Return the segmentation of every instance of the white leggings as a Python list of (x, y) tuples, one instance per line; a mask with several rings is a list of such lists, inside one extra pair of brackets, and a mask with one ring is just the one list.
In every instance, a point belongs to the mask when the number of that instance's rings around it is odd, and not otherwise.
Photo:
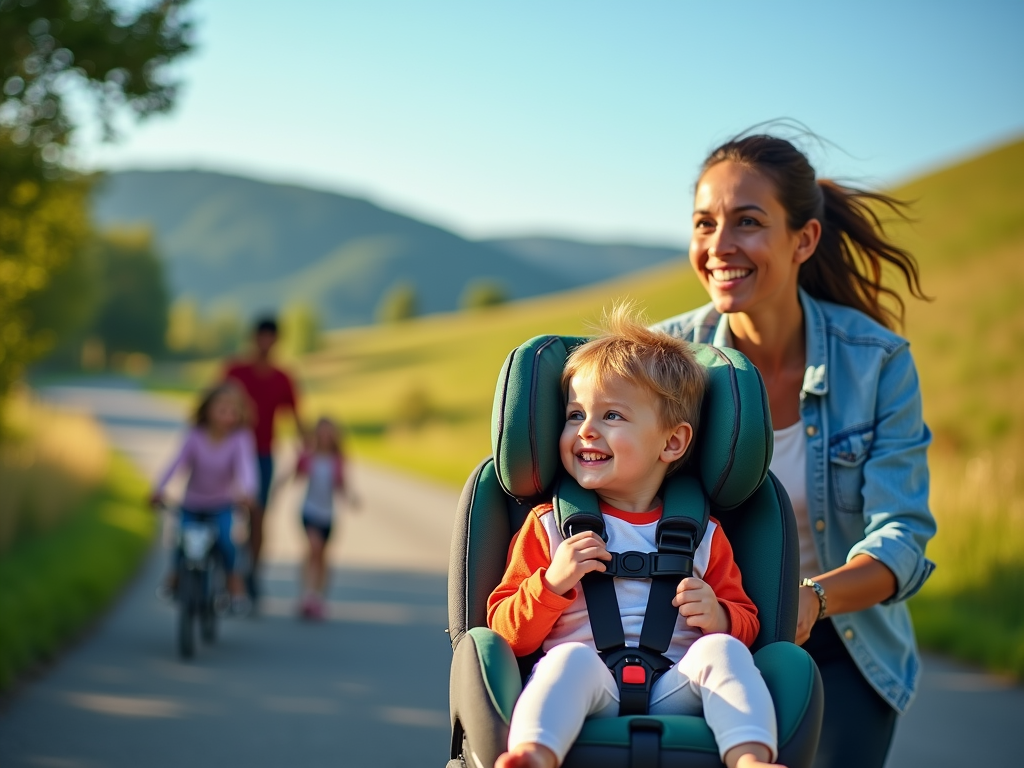
[[(660, 677), (653, 685), (649, 712), (654, 715), (675, 714), (698, 715), (702, 712), (715, 737), (721, 757), (732, 747), (749, 742), (764, 744), (770, 749), (773, 762), (778, 756), (775, 712), (771, 697), (747, 647), (729, 634), (710, 634), (697, 639), (679, 662)], [(557, 756), (560, 765), (580, 732), (586, 717), (614, 717), (618, 715), (619, 699), (614, 677), (593, 648), (582, 643), (570, 642), (553, 647), (537, 664), (514, 708), (509, 733), (509, 750), (523, 743), (535, 743), (550, 748)]]

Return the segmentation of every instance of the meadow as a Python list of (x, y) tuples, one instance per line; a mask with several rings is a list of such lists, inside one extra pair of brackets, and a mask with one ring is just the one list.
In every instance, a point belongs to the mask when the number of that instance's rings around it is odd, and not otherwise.
[[(918, 258), (929, 303), (908, 298), (904, 333), (910, 340), (922, 383), (926, 419), (935, 436), (930, 455), (933, 506), (940, 532), (928, 549), (939, 569), (912, 603), (923, 646), (952, 652), (1024, 678), (1024, 442), (1024, 364), (1019, 353), (1024, 347), (1024, 141), (1019, 141), (907, 183), (892, 192), (913, 203), (910, 221), (888, 221), (888, 230)], [(431, 316), (399, 324), (330, 333), (322, 349), (300, 360), (309, 414), (331, 414), (347, 424), (352, 449), (359, 455), (458, 486), (489, 449), (490, 407), (496, 375), (509, 349), (537, 333), (583, 334), (615, 299), (633, 298), (656, 320), (704, 303), (704, 293), (682, 257), (678, 263), (594, 287), (474, 312)]]

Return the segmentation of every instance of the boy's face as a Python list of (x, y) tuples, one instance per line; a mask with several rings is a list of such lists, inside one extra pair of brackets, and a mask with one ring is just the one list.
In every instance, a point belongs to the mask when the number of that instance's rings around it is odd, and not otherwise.
[(600, 380), (590, 372), (573, 376), (569, 385), (565, 424), (560, 440), (560, 455), (564, 468), (582, 487), (596, 491), (602, 500), (625, 511), (647, 512), (670, 465), (684, 453), (692, 432), (687, 424), (668, 429), (662, 425), (655, 396), (621, 377), (609, 376)]

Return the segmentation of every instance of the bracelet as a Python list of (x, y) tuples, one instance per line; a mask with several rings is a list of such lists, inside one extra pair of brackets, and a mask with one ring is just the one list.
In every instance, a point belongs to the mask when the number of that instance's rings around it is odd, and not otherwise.
[(811, 579), (806, 578), (801, 581), (800, 587), (810, 587), (815, 593), (819, 602), (819, 611), (816, 620), (820, 620), (826, 616), (827, 599), (824, 588), (817, 582)]

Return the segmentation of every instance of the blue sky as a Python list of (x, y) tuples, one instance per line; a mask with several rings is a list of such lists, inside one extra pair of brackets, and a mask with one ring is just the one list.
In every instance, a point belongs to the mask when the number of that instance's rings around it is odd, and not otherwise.
[(1004, 0), (890, 2), (691, 2), (473, 1), (193, 0), (199, 50), (179, 67), (186, 84), (175, 112), (126, 129), (120, 143), (104, 147), (83, 132), (78, 157), (87, 167), (207, 168), (358, 194), (474, 237), (535, 232), (603, 240), (678, 243), (686, 241), (695, 169), (715, 143), (757, 122), (780, 117), (797, 118), (840, 149), (809, 147), (821, 173), (885, 186), (1024, 133), (1024, 2)]

